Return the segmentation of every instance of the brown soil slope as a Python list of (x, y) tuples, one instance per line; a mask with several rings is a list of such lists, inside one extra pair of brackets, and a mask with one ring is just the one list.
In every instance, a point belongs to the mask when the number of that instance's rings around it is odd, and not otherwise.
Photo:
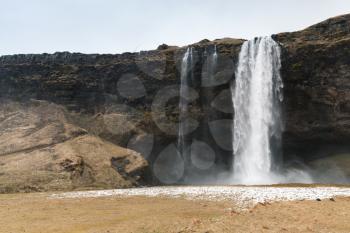
[(0, 107), (0, 192), (34, 191), (55, 190), (69, 190), (77, 188), (107, 188), (128, 187), (136, 185), (140, 180), (140, 176), (146, 169), (147, 163), (140, 154), (120, 147), (89, 134), (83, 129), (71, 124), (67, 121), (65, 109), (56, 105), (41, 101), (32, 101), (26, 105), (13, 102), (2, 103)]

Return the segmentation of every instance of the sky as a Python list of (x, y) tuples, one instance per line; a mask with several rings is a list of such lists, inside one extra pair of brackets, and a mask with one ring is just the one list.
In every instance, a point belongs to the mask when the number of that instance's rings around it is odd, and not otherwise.
[(24, 53), (53, 53), (57, 51), (64, 51), (88, 53), (112, 53), (133, 52), (154, 49), (162, 43), (181, 46), (194, 43), (204, 39), (215, 39), (227, 37), (247, 39), (282, 32), (299, 30), (328, 18), (342, 14), (350, 13), (350, 0), (122, 0), (0, 0), (0, 55)]

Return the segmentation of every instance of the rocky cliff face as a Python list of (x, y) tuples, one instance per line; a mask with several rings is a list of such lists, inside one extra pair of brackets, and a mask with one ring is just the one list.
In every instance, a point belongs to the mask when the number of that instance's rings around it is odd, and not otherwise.
[[(139, 151), (152, 165), (166, 148), (177, 142), (177, 126), (179, 114), (178, 110), (181, 66), (181, 61), (186, 48), (162, 47), (158, 50), (136, 53), (127, 53), (120, 55), (90, 55), (63, 53), (35, 55), (24, 55), (4, 56), (0, 58), (1, 98), (17, 102), (24, 103), (31, 99), (48, 101), (64, 107), (69, 113), (68, 120), (71, 124), (86, 130), (90, 134), (104, 139), (117, 145)], [(215, 165), (210, 170), (215, 171), (217, 166), (229, 168), (232, 155), (231, 148), (231, 134), (232, 108), (229, 82), (233, 79), (235, 61), (238, 55), (242, 40), (224, 39), (212, 42), (204, 41), (194, 45), (194, 62), (190, 72), (193, 73), (191, 85), (196, 91), (199, 97), (191, 103), (191, 113), (200, 126), (194, 131), (192, 136), (210, 145), (216, 154)], [(219, 55), (217, 67), (213, 81), (209, 78), (207, 61), (216, 44)], [(167, 162), (169, 167), (172, 163)]]
[(312, 159), (316, 156), (326, 156), (332, 150), (334, 154), (338, 150), (344, 151), (349, 151), (348, 145), (350, 133), (350, 101), (350, 94), (349, 90), (350, 80), (350, 14), (329, 19), (310, 27), (302, 31), (290, 33), (283, 33), (275, 35), (275, 39), (280, 42), (284, 50), (282, 68), (282, 74), (285, 85), (285, 104), (284, 102), (286, 125), (284, 139), (286, 151), (292, 153), (301, 155), (306, 159)]
[[(167, 159), (166, 155), (177, 140), (177, 126), (179, 115), (179, 89), (181, 69), (181, 61), (186, 48), (170, 47), (162, 44), (157, 50), (137, 53), (126, 53), (119, 55), (92, 55), (64, 53), (33, 55), (0, 56), (0, 96), (3, 100), (26, 104), (30, 99), (46, 101), (60, 106), (67, 110), (66, 122), (84, 131), (88, 135), (124, 147), (138, 151), (149, 161), (159, 181), (168, 173), (180, 174), (178, 181), (183, 181), (182, 172), (192, 178), (217, 175), (216, 171), (229, 170), (231, 166), (232, 154), (231, 141), (232, 104), (230, 86), (234, 78), (235, 65), (243, 40), (231, 39), (222, 39), (213, 41), (204, 40), (190, 46), (194, 49), (190, 84), (198, 96), (190, 104), (190, 114), (199, 124), (189, 137), (208, 146), (215, 156), (212, 164), (200, 157), (196, 164), (196, 158), (191, 158), (187, 161), (175, 156)], [(350, 152), (347, 143), (350, 138), (350, 97), (349, 93), (350, 83), (350, 14), (330, 19), (298, 32), (277, 34), (272, 37), (280, 43), (283, 51), (282, 77), (285, 85), (284, 117), (285, 121), (284, 141), (284, 153), (287, 160), (298, 156), (307, 161), (326, 156), (335, 148), (345, 152)], [(216, 47), (218, 55), (216, 67), (212, 70), (210, 60)], [(187, 174), (190, 169), (195, 174)], [(4, 156), (8, 152), (1, 151)]]

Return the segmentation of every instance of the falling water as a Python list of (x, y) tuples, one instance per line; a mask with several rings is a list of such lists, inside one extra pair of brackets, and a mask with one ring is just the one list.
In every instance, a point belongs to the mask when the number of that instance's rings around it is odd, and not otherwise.
[(244, 184), (265, 184), (279, 182), (274, 170), (277, 155), (275, 149), (279, 147), (281, 136), (282, 127), (280, 109), (280, 104), (283, 98), (282, 93), (283, 86), (280, 71), (281, 66), (279, 45), (270, 37), (263, 37), (245, 42), (242, 46), (239, 56), (235, 85), (232, 85), (233, 101), (235, 114), (233, 128), (233, 143), (234, 159), (233, 170), (234, 182)]
[(206, 50), (205, 55), (207, 55), (205, 62), (202, 68), (202, 79), (201, 86), (204, 87), (212, 87), (222, 84), (217, 82), (222, 80), (216, 80), (215, 78), (215, 74), (217, 71), (217, 67), (218, 57), (217, 48), (215, 44), (214, 47), (210, 47), (209, 51)]
[(214, 49), (213, 58), (211, 59), (213, 59), (212, 63), (213, 61), (213, 66), (215, 67), (217, 63), (218, 56), (217, 51), (217, 47), (218, 46), (214, 45)]
[(183, 57), (181, 67), (181, 78), (180, 89), (179, 112), (179, 119), (178, 142), (178, 150), (180, 154), (181, 154), (183, 158), (188, 158), (188, 156), (186, 156), (187, 150), (186, 139), (185, 137), (189, 130), (187, 119), (188, 119), (188, 100), (190, 93), (189, 85), (188, 80), (188, 74), (191, 66), (193, 53), (192, 52), (192, 48), (189, 47)]

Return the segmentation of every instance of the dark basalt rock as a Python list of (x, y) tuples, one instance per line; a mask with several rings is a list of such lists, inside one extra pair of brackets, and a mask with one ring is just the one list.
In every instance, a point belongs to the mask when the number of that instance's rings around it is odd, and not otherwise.
[(350, 94), (349, 90), (350, 84), (350, 14), (329, 19), (310, 27), (302, 31), (290, 33), (284, 33), (273, 36), (275, 39), (280, 42), (283, 47), (282, 66), (282, 76), (284, 80), (285, 88), (284, 87), (285, 99), (284, 104), (286, 125), (284, 134), (285, 150), (289, 154), (297, 154), (308, 160), (312, 159), (316, 156), (326, 156), (330, 153), (337, 153), (337, 150), (348, 151), (348, 144), (350, 137), (350, 110), (349, 106)]
[[(182, 57), (187, 47), (178, 48), (161, 44), (157, 50), (115, 55), (84, 54), (63, 52), (53, 54), (0, 56), (0, 97), (21, 102), (31, 99), (45, 100), (65, 107), (72, 114), (70, 121), (87, 131), (121, 146), (127, 147), (130, 140), (141, 135), (152, 135), (153, 143), (151, 152), (147, 159), (152, 163), (164, 148), (171, 143), (176, 143), (176, 135), (161, 130), (154, 120), (157, 115), (161, 121), (178, 122), (178, 97), (170, 98), (162, 112), (154, 112), (152, 106), (159, 92), (167, 87), (180, 84), (180, 71)], [(285, 130), (283, 137), (286, 160), (300, 155), (305, 161), (326, 156), (331, 152), (325, 148), (337, 148), (342, 151), (350, 151), (348, 147), (350, 134), (350, 15), (343, 15), (325, 21), (298, 32), (284, 33), (273, 35), (274, 39), (279, 42), (282, 48), (282, 75), (284, 82), (284, 108)], [(232, 151), (226, 146), (219, 145), (210, 127), (214, 121), (222, 128), (226, 128), (219, 137), (232, 141), (229, 124), (223, 124), (232, 120), (232, 111), (226, 106), (213, 108), (212, 104), (227, 95), (221, 94), (227, 92), (234, 77), (234, 71), (241, 45), (245, 40), (226, 38), (212, 41), (205, 40), (192, 45), (194, 52), (194, 63), (192, 69), (191, 87), (196, 90), (199, 96), (191, 105), (191, 114), (199, 123), (199, 127), (192, 133), (192, 137), (205, 142), (212, 147), (216, 154), (215, 165), (208, 171), (197, 170), (199, 175), (210, 175), (218, 166), (227, 169), (231, 167)], [(218, 55), (218, 66), (214, 76), (218, 81), (212, 85), (202, 85), (208, 58), (213, 51), (216, 44)], [(130, 77), (137, 77), (144, 89), (135, 86), (135, 90), (144, 90), (146, 94), (139, 96), (124, 94), (133, 89), (131, 85), (127, 92), (119, 91), (121, 79), (125, 80), (126, 75)], [(125, 110), (118, 105), (126, 105), (134, 110)], [(220, 101), (227, 105), (232, 101)]]

